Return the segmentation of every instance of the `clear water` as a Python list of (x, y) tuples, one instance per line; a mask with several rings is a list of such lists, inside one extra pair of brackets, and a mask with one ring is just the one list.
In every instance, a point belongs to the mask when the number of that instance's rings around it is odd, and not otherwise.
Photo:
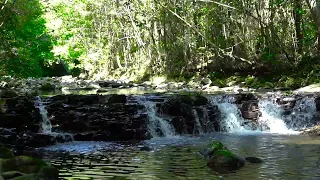
[[(312, 138), (307, 136), (287, 135), (257, 134), (244, 135), (223, 133), (217, 133), (209, 136), (193, 137), (157, 138), (136, 144), (124, 143), (80, 142), (74, 142), (66, 144), (56, 145), (45, 149), (44, 159), (60, 169), (60, 179), (114, 179), (118, 178), (129, 179), (208, 179), (252, 180), (257, 179), (288, 179), (292, 180), (305, 179), (320, 179), (320, 137)], [(262, 158), (265, 162), (261, 164), (248, 164), (243, 168), (238, 171), (227, 174), (218, 174), (206, 166), (206, 161), (197, 153), (200, 149), (213, 139), (219, 140), (235, 153), (242, 156), (257, 156)], [(153, 151), (140, 151), (141, 146), (149, 146)], [(60, 151), (69, 152), (64, 153)]]

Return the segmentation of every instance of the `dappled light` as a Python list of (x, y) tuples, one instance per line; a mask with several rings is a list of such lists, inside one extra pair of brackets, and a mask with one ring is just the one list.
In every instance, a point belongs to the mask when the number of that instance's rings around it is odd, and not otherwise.
[(253, 179), (319, 179), (320, 129), (320, 2), (316, 0), (189, 0), (181, 1), (159, 0), (1, 0), (0, 8), (0, 180), (6, 180), (109, 179), (230, 179), (234, 180)]

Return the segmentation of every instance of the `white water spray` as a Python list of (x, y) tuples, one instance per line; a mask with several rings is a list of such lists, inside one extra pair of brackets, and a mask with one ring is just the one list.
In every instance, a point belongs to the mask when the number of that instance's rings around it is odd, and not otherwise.
[(282, 118), (283, 111), (279, 105), (269, 100), (260, 100), (259, 103), (259, 110), (260, 108), (261, 115), (258, 120), (259, 123), (262, 129), (262, 131), (267, 131), (271, 133), (285, 133), (283, 134), (293, 133), (294, 131), (288, 129), (288, 128)]
[(163, 136), (166, 137), (173, 137), (175, 134), (174, 127), (168, 122), (162, 118), (158, 116), (157, 117), (156, 109), (157, 111), (156, 103), (148, 100), (145, 96), (138, 96), (136, 97), (139, 103), (141, 104), (145, 107), (149, 122), (148, 123), (148, 129), (152, 137), (158, 137), (160, 136), (158, 132), (159, 129), (161, 131)]
[(192, 113), (195, 119), (195, 125), (193, 134), (197, 134), (197, 133), (201, 135), (202, 133), (203, 135), (203, 130), (201, 125), (199, 117), (197, 112), (195, 108), (194, 110), (193, 108)]
[(313, 125), (316, 119), (316, 106), (313, 98), (308, 97), (304, 97), (298, 100), (297, 100), (292, 110), (289, 114), (284, 113), (284, 110), (276, 102), (269, 100), (265, 99), (259, 101), (259, 107), (261, 114), (258, 121), (262, 125), (262, 129), (272, 133), (278, 133), (285, 134), (298, 133), (297, 129), (298, 130), (308, 127)]
[(234, 105), (235, 100), (234, 97), (230, 96), (210, 96), (209, 98), (209, 102), (213, 105), (217, 105), (221, 113), (221, 122), (220, 126), (223, 131), (232, 132), (239, 132), (248, 131), (241, 125), (244, 121), (240, 111), (236, 105), (235, 103)]
[(52, 125), (48, 117), (48, 112), (45, 107), (44, 103), (40, 97), (38, 95), (36, 98), (35, 104), (36, 102), (36, 107), (39, 108), (40, 113), (42, 118), (41, 131), (41, 133), (49, 134), (52, 133)]

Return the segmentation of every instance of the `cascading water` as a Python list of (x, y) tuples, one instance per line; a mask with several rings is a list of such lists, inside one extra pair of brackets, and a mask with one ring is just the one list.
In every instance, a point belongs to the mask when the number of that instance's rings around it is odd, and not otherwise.
[(292, 109), (289, 113), (285, 113), (285, 110), (273, 100), (265, 99), (259, 101), (259, 107), (261, 114), (258, 121), (263, 131), (267, 131), (273, 133), (299, 133), (296, 131), (311, 126), (315, 123), (316, 119), (316, 106), (313, 98), (308, 97), (304, 97), (296, 101), (296, 102)]
[(148, 123), (148, 129), (152, 137), (157, 137), (161, 136), (168, 137), (173, 137), (175, 134), (174, 128), (173, 127), (169, 122), (158, 116), (156, 110), (157, 112), (156, 102), (153, 102), (149, 100), (144, 96), (137, 96), (136, 98), (138, 102), (144, 106), (148, 117), (149, 122)]
[(41, 117), (42, 117), (41, 130), (40, 134), (41, 133), (45, 134), (49, 134), (55, 137), (60, 137), (66, 141), (74, 141), (74, 138), (72, 134), (68, 133), (62, 133), (52, 132), (52, 125), (48, 117), (48, 112), (44, 104), (45, 104), (39, 96), (37, 96), (36, 99), (35, 103), (35, 107), (36, 107), (39, 109)]
[(210, 96), (209, 98), (209, 102), (213, 105), (217, 105), (221, 113), (221, 122), (220, 126), (221, 130), (229, 132), (239, 132), (246, 131), (246, 129), (241, 125), (244, 121), (244, 119), (243, 119), (240, 111), (234, 102), (235, 102), (235, 98), (232, 96), (224, 95), (226, 96)]
[(200, 121), (197, 111), (194, 109), (193, 108), (192, 113), (195, 119), (195, 126), (193, 134), (197, 134), (197, 133), (201, 135), (202, 133), (203, 135), (203, 131)]
[(258, 120), (260, 126), (262, 131), (267, 131), (273, 133), (289, 133), (294, 131), (289, 130), (282, 118), (283, 111), (279, 105), (269, 100), (260, 100), (259, 103), (259, 110), (260, 108), (261, 115)]
[(40, 113), (42, 118), (41, 131), (41, 133), (45, 133), (48, 134), (52, 133), (52, 125), (48, 117), (48, 112), (45, 107), (44, 103), (40, 97), (38, 96), (37, 95), (35, 103), (37, 108), (39, 108)]

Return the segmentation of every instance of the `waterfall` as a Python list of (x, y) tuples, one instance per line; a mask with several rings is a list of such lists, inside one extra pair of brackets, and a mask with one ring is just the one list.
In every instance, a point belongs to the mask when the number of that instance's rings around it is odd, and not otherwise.
[(221, 113), (221, 120), (220, 127), (222, 131), (233, 132), (239, 132), (246, 131), (246, 129), (241, 125), (244, 121), (241, 114), (240, 110), (238, 108), (235, 103), (235, 98), (232, 96), (224, 95), (226, 96), (210, 96), (209, 98), (209, 102), (213, 105), (217, 105)]
[(197, 133), (201, 135), (202, 133), (203, 135), (203, 132), (202, 125), (201, 125), (199, 117), (197, 112), (196, 109), (193, 109), (192, 112), (193, 115), (195, 120), (195, 125), (193, 134), (197, 134)]
[(285, 110), (273, 100), (264, 99), (259, 101), (259, 107), (261, 114), (258, 121), (261, 126), (262, 130), (271, 132), (272, 133), (297, 133), (297, 130), (300, 130), (304, 128), (312, 126), (316, 120), (316, 106), (313, 98), (308, 97), (304, 97), (295, 101), (295, 105), (289, 113), (285, 113)]
[(286, 124), (283, 120), (282, 117), (283, 111), (280, 106), (281, 105), (276, 104), (276, 103), (269, 100), (260, 100), (259, 103), (259, 110), (260, 108), (261, 115), (258, 120), (259, 123), (261, 127), (262, 131), (268, 131), (272, 133), (287, 133), (294, 132), (289, 130)]
[(52, 133), (52, 125), (48, 117), (48, 112), (45, 107), (44, 103), (40, 97), (38, 96), (37, 95), (35, 103), (37, 108), (39, 109), (42, 119), (41, 129), (41, 133), (49, 134)]
[(138, 102), (144, 106), (148, 117), (148, 130), (152, 137), (157, 137), (161, 136), (168, 137), (173, 137), (175, 134), (174, 128), (169, 122), (162, 118), (158, 116), (156, 110), (157, 112), (156, 102), (151, 101), (149, 100), (144, 96), (137, 96), (136, 98)]

